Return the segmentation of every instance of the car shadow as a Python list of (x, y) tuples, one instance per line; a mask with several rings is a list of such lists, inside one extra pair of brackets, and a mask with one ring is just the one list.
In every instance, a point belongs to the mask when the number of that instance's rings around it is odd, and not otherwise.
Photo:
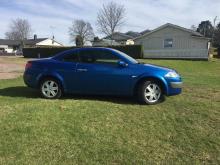
[(38, 98), (40, 97), (39, 92), (33, 89), (21, 86), (17, 86), (15, 87), (11, 87), (0, 89), (0, 96), (15, 97), (30, 98)]
[[(61, 98), (63, 100), (69, 99), (80, 100), (88, 100), (101, 101), (105, 101), (120, 104), (131, 104), (129, 105), (139, 104), (135, 98), (133, 97), (119, 96), (95, 95), (75, 95), (77, 94), (72, 95), (68, 94)], [(34, 89), (22, 86), (18, 86), (16, 87), (11, 87), (0, 89), (0, 96), (14, 97), (29, 98), (41, 98), (40, 92)]]

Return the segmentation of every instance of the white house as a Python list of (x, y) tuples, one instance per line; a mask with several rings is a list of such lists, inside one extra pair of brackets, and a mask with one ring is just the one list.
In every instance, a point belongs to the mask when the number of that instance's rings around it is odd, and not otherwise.
[[(33, 39), (30, 39), (24, 40), (24, 45), (29, 47), (44, 46), (63, 46), (62, 44), (58, 42), (53, 39), (47, 38), (37, 38), (37, 37), (35, 34)], [(21, 41), (17, 40), (1, 39), (0, 40), (0, 52), (13, 53), (15, 53), (21, 49), (21, 45), (22, 45)]]
[(204, 36), (197, 32), (175, 25), (168, 23), (166, 24), (161, 26), (157, 28), (134, 39), (135, 44), (139, 44), (143, 45), (144, 51), (144, 58), (166, 58), (187, 59), (208, 59), (209, 51), (209, 38), (204, 37)]
[(19, 49), (20, 42), (18, 41), (4, 39), (0, 39), (0, 53), (3, 52), (9, 53), (13, 53), (15, 51)]

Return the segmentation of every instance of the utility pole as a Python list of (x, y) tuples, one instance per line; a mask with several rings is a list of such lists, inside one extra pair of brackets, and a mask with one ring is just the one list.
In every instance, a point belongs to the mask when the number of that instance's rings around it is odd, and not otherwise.
[(55, 39), (54, 35), (54, 31), (55, 27), (54, 26), (50, 26), (50, 27), (52, 34), (52, 44), (54, 44), (54, 37)]

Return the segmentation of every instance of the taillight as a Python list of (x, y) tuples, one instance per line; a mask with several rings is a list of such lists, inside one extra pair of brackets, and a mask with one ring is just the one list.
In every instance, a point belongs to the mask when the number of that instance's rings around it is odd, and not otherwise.
[(31, 68), (32, 64), (30, 61), (26, 63), (25, 70), (26, 70), (30, 68)]

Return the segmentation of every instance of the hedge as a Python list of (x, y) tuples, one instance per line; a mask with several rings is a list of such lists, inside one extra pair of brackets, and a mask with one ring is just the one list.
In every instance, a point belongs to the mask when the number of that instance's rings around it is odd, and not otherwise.
[[(23, 48), (23, 56), (26, 58), (45, 58), (53, 56), (58, 53), (66, 50), (78, 48), (80, 47), (31, 47), (29, 48)], [(134, 58), (138, 59), (143, 58), (143, 50), (141, 45), (122, 45), (118, 46), (110, 46), (107, 48), (112, 48), (123, 52)]]
[(220, 58), (220, 47), (218, 47), (218, 53), (217, 58)]
[(219, 51), (218, 53), (218, 48), (212, 47), (210, 47), (209, 53), (210, 57), (218, 58), (219, 54), (218, 55)]

